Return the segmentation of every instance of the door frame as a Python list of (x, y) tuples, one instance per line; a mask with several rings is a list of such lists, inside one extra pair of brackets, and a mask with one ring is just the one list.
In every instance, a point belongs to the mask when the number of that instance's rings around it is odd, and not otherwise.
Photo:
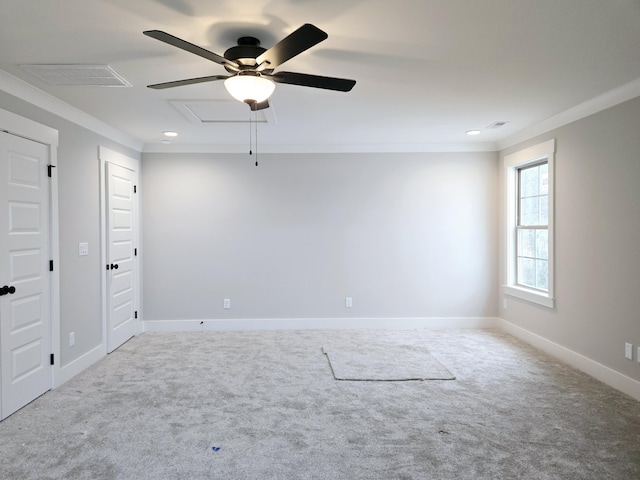
[(64, 380), (61, 371), (60, 340), (60, 272), (59, 239), (58, 194), (58, 175), (56, 174), (58, 141), (59, 134), (58, 130), (0, 108), (0, 130), (44, 145), (48, 148), (49, 164), (53, 167), (49, 187), (49, 253), (54, 265), (53, 271), (49, 272), (50, 302), (50, 346), (55, 360), (51, 371), (50, 388), (57, 388)]
[[(134, 171), (136, 178), (136, 184), (139, 184), (140, 174), (140, 161), (103, 146), (99, 146), (98, 158), (100, 163), (100, 200), (101, 244), (101, 285), (102, 334), (104, 351), (108, 352), (108, 282), (106, 266), (107, 262), (108, 239), (107, 220), (109, 214), (107, 210), (108, 204), (107, 200), (108, 182), (106, 167), (107, 163), (115, 164)], [(142, 284), (141, 265), (142, 267), (141, 236), (140, 209), (141, 205), (140, 196), (136, 194), (135, 199), (135, 211), (133, 220), (134, 226), (134, 243), (139, 255), (134, 256), (134, 308), (138, 313), (135, 335), (142, 333), (142, 317), (141, 304), (142, 292), (141, 288)]]

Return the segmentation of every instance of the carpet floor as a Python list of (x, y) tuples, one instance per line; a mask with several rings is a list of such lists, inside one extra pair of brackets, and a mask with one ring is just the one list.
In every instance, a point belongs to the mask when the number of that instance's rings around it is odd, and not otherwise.
[[(410, 331), (365, 330), (361, 331), (291, 331), (180, 333), (145, 333), (133, 339), (79, 375), (0, 422), (0, 478), (9, 480), (86, 479), (186, 479), (324, 479), (328, 480), (393, 479), (586, 479), (640, 479), (640, 403), (503, 333), (494, 330)], [(457, 378), (449, 381), (362, 382), (336, 381), (321, 346), (329, 344), (354, 349), (371, 343), (424, 347)]]

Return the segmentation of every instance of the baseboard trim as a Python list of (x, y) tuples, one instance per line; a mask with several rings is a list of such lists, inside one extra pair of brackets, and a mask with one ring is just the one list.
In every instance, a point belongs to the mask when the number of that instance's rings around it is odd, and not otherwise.
[(187, 320), (143, 320), (143, 332), (205, 331), (244, 330), (309, 330), (368, 329), (409, 329), (422, 328), (437, 329), (496, 328), (498, 319), (494, 317), (434, 317), (412, 318), (296, 318), (262, 319), (209, 319)]
[(105, 357), (107, 353), (105, 346), (101, 344), (92, 349), (78, 358), (60, 368), (55, 376), (53, 388), (56, 388), (72, 378)]
[(497, 323), (498, 327), (505, 332), (519, 339), (540, 350), (553, 356), (587, 374), (620, 391), (640, 401), (640, 382), (582, 355), (512, 323), (502, 319), (498, 318)]

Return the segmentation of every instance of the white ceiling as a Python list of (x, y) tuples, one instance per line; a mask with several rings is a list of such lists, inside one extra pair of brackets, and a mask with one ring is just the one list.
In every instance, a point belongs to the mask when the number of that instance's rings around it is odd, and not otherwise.
[[(349, 94), (280, 84), (272, 97), (268, 123), (260, 123), (258, 135), (263, 150), (427, 150), (450, 144), (462, 149), (488, 148), (591, 99), (640, 80), (640, 0), (176, 0), (0, 0), (0, 69), (124, 132), (148, 151), (167, 149), (246, 149), (250, 131), (245, 121), (194, 123), (176, 105), (201, 101), (220, 106), (234, 116), (249, 120), (249, 107), (231, 100), (221, 81), (164, 90), (150, 90), (145, 85), (193, 77), (227, 73), (221, 66), (143, 35), (143, 30), (160, 29), (222, 55), (241, 35), (257, 36), (266, 49), (303, 24), (311, 22), (328, 33), (328, 39), (282, 65), (282, 70), (356, 79), (358, 83)], [(49, 86), (19, 67), (26, 64), (107, 64), (133, 86), (125, 87)], [(175, 130), (180, 134), (170, 147), (161, 144), (164, 130)], [(509, 123), (495, 130), (485, 128), (498, 120)], [(464, 135), (470, 128), (483, 131), (477, 138)]]

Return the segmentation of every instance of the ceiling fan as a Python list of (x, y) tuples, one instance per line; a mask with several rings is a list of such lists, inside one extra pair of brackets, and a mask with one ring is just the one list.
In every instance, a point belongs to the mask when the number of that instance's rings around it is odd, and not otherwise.
[(146, 35), (219, 64), (226, 69), (229, 75), (215, 75), (148, 85), (151, 89), (162, 89), (220, 80), (225, 80), (225, 87), (234, 98), (246, 103), (255, 111), (269, 107), (268, 99), (275, 87), (275, 83), (288, 84), (347, 92), (351, 90), (355, 84), (355, 80), (281, 71), (273, 72), (277, 67), (292, 58), (328, 38), (328, 34), (312, 24), (305, 24), (268, 49), (261, 47), (258, 38), (248, 36), (239, 38), (238, 44), (226, 50), (222, 56), (160, 30), (151, 30), (142, 32)]

